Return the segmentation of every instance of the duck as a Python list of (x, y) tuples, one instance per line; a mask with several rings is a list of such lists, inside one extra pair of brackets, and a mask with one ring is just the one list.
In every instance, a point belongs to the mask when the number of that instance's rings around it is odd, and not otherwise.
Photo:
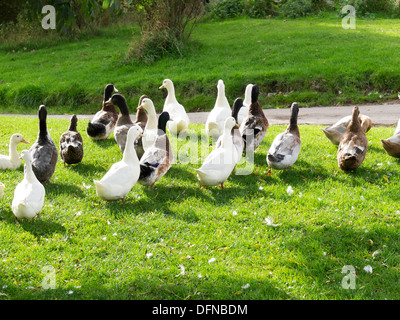
[(149, 186), (153, 189), (156, 182), (167, 173), (173, 162), (173, 154), (168, 137), (166, 133), (166, 127), (167, 123), (170, 119), (168, 112), (163, 111), (158, 118), (158, 133), (152, 147), (148, 148), (140, 160), (140, 176), (138, 182), (143, 185)]
[(29, 150), (32, 155), (32, 168), (38, 180), (42, 183), (48, 182), (55, 170), (58, 158), (58, 151), (47, 129), (47, 108), (42, 104), (39, 108), (38, 116), (39, 118), (39, 131), (37, 139), (34, 143)]
[(365, 158), (368, 147), (368, 140), (365, 131), (361, 125), (361, 121), (359, 117), (360, 113), (359, 108), (355, 106), (352, 112), (352, 118), (348, 126), (339, 143), (337, 154), (337, 159), (339, 168), (345, 171), (355, 170), (361, 165)]
[(118, 117), (118, 113), (114, 105), (110, 103), (105, 103), (110, 99), (113, 92), (118, 92), (118, 91), (113, 84), (109, 84), (104, 87), (103, 104), (102, 109), (96, 113), (91, 121), (89, 121), (87, 128), (87, 135), (93, 140), (106, 140), (113, 131), (117, 121)]
[[(137, 109), (136, 116), (134, 124), (135, 124), (139, 125), (142, 129), (144, 132), (144, 129), (147, 123), (148, 118), (146, 113), (144, 109)], [(139, 160), (143, 156), (144, 152), (142, 137), (140, 135), (135, 141), (135, 147)], [(148, 96), (147, 95), (143, 95), (139, 98), (138, 107), (142, 103), (143, 99), (148, 98)]]
[(17, 146), (20, 143), (30, 144), (24, 138), (21, 134), (17, 133), (13, 134), (10, 138), (9, 147), (9, 155), (0, 155), (0, 170), (14, 170), (20, 167), (21, 165), (21, 160), (18, 153)]
[(23, 150), (21, 153), (21, 158), (25, 161), (24, 172), (24, 177), (22, 181), (18, 183), (14, 191), (14, 197), (12, 203), (12, 210), (15, 216), (15, 220), (22, 219), (30, 219), (38, 215), (41, 211), (43, 207), (45, 196), (45, 189), (41, 182), (37, 178), (32, 168), (32, 161), (33, 161), (31, 153), (29, 150)]
[[(334, 124), (333, 125), (326, 128), (321, 129), (329, 140), (335, 145), (338, 145), (342, 136), (346, 130), (352, 118), (352, 115), (351, 115), (343, 117)], [(367, 132), (371, 129), (372, 125), (372, 121), (371, 118), (365, 115), (360, 114), (360, 117), (361, 125), (364, 131)]]
[(184, 106), (179, 103), (176, 98), (175, 94), (175, 90), (173, 82), (169, 79), (164, 79), (162, 84), (158, 89), (166, 89), (168, 93), (163, 107), (163, 111), (168, 112), (171, 120), (167, 124), (167, 128), (170, 133), (177, 135), (182, 132), (186, 132), (190, 123), (190, 120), (185, 110)]
[(84, 153), (83, 146), (83, 140), (81, 134), (78, 132), (77, 127), (78, 118), (77, 118), (76, 114), (73, 114), (70, 119), (70, 124), (68, 130), (60, 136), (59, 146), (59, 150), (60, 156), (64, 164), (77, 164), (81, 162), (83, 158)]
[[(231, 115), (235, 120), (236, 123), (232, 129), (232, 141), (236, 152), (238, 157), (241, 158), (241, 156), (243, 152), (244, 143), (241, 135), (239, 130), (238, 115), (241, 110), (242, 110), (243, 106), (243, 101), (241, 98), (237, 98), (234, 102), (233, 106), (232, 107), (232, 115)], [(216, 144), (216, 148), (220, 147), (222, 144), (222, 136), (220, 136)]]
[(146, 111), (147, 115), (148, 118), (143, 132), (142, 143), (143, 149), (145, 153), (147, 151), (146, 150), (152, 146), (157, 136), (158, 126), (158, 122), (157, 115), (155, 109), (154, 104), (152, 100), (148, 98), (144, 98), (138, 107), (138, 111), (142, 109)]
[(383, 147), (387, 153), (389, 155), (393, 157), (400, 158), (400, 120), (399, 120), (393, 136), (387, 139), (381, 139), (381, 142)]
[(217, 141), (217, 139), (221, 136), (224, 129), (224, 123), (227, 118), (230, 117), (232, 112), (228, 101), (225, 94), (225, 85), (222, 79), (219, 79), (217, 85), (217, 91), (218, 89), (217, 98), (215, 104), (213, 108), (210, 112), (207, 118), (205, 125), (206, 132), (208, 136), (212, 137), (213, 141)]
[(248, 84), (245, 89), (245, 94), (243, 103), (243, 107), (241, 108), (239, 112), (237, 121), (239, 125), (240, 126), (244, 119), (247, 117), (249, 109), (251, 102), (251, 93), (253, 85), (254, 84)]
[(213, 149), (204, 161), (202, 165), (199, 169), (195, 169), (197, 173), (197, 177), (201, 184), (201, 188), (204, 186), (213, 186), (220, 185), (220, 188), (224, 188), (224, 183), (228, 178), (234, 169), (240, 159), (235, 151), (232, 138), (232, 128), (236, 125), (236, 121), (233, 117), (229, 117), (225, 120), (224, 129), (222, 136), (222, 142), (220, 147)]
[[(144, 129), (148, 119), (147, 115), (144, 109), (137, 109), (136, 115), (134, 123), (135, 124), (139, 125), (142, 129), (143, 131)], [(139, 99), (138, 106), (138, 108), (141, 104), (143, 100), (144, 99), (149, 97), (146, 95), (142, 95)]]
[(255, 151), (261, 143), (265, 136), (269, 127), (269, 123), (265, 115), (261, 106), (258, 101), (259, 92), (259, 88), (257, 84), (252, 85), (251, 101), (248, 114), (241, 124), (240, 129), (241, 134), (244, 141), (244, 151), (248, 154)]
[(114, 138), (120, 149), (123, 154), (126, 144), (127, 134), (129, 130), (134, 124), (130, 116), (129, 108), (128, 107), (127, 102), (124, 96), (120, 94), (115, 94), (105, 103), (110, 103), (118, 107), (120, 111), (117, 122), (114, 129)]
[(93, 180), (96, 188), (96, 193), (102, 200), (109, 201), (113, 201), (121, 199), (123, 204), (125, 201), (125, 197), (136, 183), (140, 175), (140, 168), (139, 161), (134, 146), (135, 139), (142, 134), (142, 130), (138, 125), (134, 125), (129, 130), (127, 136), (126, 146), (124, 151), (122, 160), (113, 164), (104, 176), (99, 180)]
[(269, 168), (267, 175), (271, 175), (271, 169), (282, 170), (290, 168), (297, 160), (300, 152), (301, 146), (301, 142), (299, 129), (297, 123), (299, 108), (298, 104), (295, 101), (291, 106), (291, 113), (290, 122), (286, 129), (283, 133), (278, 134), (273, 141), (269, 150), (267, 154), (266, 158)]

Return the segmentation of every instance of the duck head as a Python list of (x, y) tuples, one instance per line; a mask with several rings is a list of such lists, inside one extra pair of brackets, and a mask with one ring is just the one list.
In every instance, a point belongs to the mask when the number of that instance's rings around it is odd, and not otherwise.
[(21, 134), (17, 133), (15, 134), (13, 134), (10, 139), (10, 144), (17, 144), (23, 142), (21, 143), (29, 144), (29, 142), (27, 142)]
[(237, 98), (234, 102), (234, 103), (232, 107), (232, 116), (236, 121), (237, 123), (237, 117), (240, 110), (243, 106), (243, 100), (241, 98)]
[(169, 120), (170, 122), (170, 117), (168, 112), (165, 111), (161, 113), (158, 120), (158, 130), (159, 134), (165, 134), (166, 132), (166, 125)]
[(254, 103), (258, 101), (259, 92), (259, 88), (256, 84), (252, 86), (251, 97), (251, 103)]
[(32, 158), (31, 154), (29, 150), (22, 150), (21, 153), (20, 159), (22, 159), (27, 163), (29, 162), (30, 163), (32, 162)]
[(104, 89), (104, 102), (110, 99), (112, 95), (113, 92), (118, 92), (118, 91), (113, 84), (107, 84)]
[(138, 136), (144, 137), (143, 136), (143, 131), (140, 126), (136, 125), (133, 125), (129, 130), (127, 135), (129, 138), (129, 139), (134, 141)]
[(173, 88), (173, 82), (169, 79), (164, 79), (162, 85), (158, 88), (160, 89), (164, 88), (168, 89)]
[(148, 113), (155, 110), (154, 107), (154, 105), (151, 99), (147, 98), (144, 98), (140, 104), (137, 109), (143, 109), (147, 111)]
[(225, 120), (224, 124), (224, 128), (227, 130), (231, 130), (236, 124), (236, 119), (235, 121), (234, 117), (229, 117)]

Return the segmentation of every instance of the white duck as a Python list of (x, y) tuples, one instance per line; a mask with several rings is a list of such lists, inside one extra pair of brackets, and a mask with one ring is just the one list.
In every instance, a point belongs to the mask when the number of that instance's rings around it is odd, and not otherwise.
[[(235, 150), (236, 151), (239, 158), (240, 159), (242, 155), (244, 146), (244, 142), (242, 137), (240, 133), (238, 122), (237, 123), (238, 114), (243, 107), (243, 101), (241, 98), (237, 98), (234, 103), (232, 107), (232, 117), (235, 119), (236, 123), (232, 130), (232, 139)], [(218, 139), (217, 143), (216, 144), (216, 148), (220, 147), (222, 143), (223, 135), (221, 135)]]
[(140, 174), (140, 167), (138, 158), (134, 147), (134, 143), (137, 137), (142, 134), (142, 130), (138, 125), (134, 125), (129, 129), (127, 137), (126, 146), (124, 151), (122, 160), (113, 164), (107, 173), (103, 177), (101, 180), (94, 180), (97, 195), (102, 199), (108, 201), (122, 199), (123, 204), (125, 202), (125, 198), (128, 193), (136, 183)]
[(17, 149), (17, 145), (22, 142), (27, 144), (30, 143), (26, 141), (21, 134), (17, 133), (18, 134), (13, 134), (10, 139), (9, 148), (9, 155), (0, 155), (0, 169), (3, 170), (7, 169), (12, 170), (19, 168), (21, 164), (21, 160), (18, 153)]
[(157, 136), (158, 130), (158, 120), (154, 105), (152, 100), (148, 98), (144, 98), (138, 107), (139, 110), (144, 109), (147, 113), (147, 122), (143, 131), (142, 144), (144, 151), (145, 151), (150, 148), (153, 144)]
[(173, 83), (170, 79), (165, 79), (159, 89), (166, 88), (168, 92), (163, 108), (163, 112), (168, 112), (171, 120), (167, 124), (167, 129), (173, 134), (177, 135), (181, 132), (187, 130), (190, 123), (189, 117), (188, 116), (183, 105), (178, 102), (175, 95), (175, 91)]
[(251, 102), (251, 95), (253, 84), (249, 84), (246, 86), (245, 93), (245, 97), (243, 102), (243, 106), (240, 110), (238, 114), (238, 118), (237, 120), (239, 127), (243, 121), (248, 115), (249, 109)]
[(381, 139), (382, 146), (383, 146), (385, 150), (388, 154), (389, 155), (393, 157), (400, 158), (400, 120), (399, 120), (393, 136), (387, 139)]
[(215, 149), (208, 155), (199, 169), (195, 169), (197, 172), (197, 176), (202, 186), (211, 186), (220, 185), (222, 189), (224, 187), (224, 183), (232, 172), (240, 159), (233, 144), (232, 135), (232, 129), (236, 124), (236, 120), (232, 117), (228, 117), (225, 121), (221, 146)]
[(21, 153), (21, 158), (25, 161), (24, 172), (24, 177), (22, 181), (16, 186), (14, 193), (14, 197), (12, 203), (12, 210), (17, 220), (18, 219), (30, 219), (34, 217), (42, 210), (45, 196), (45, 189), (43, 185), (39, 181), (34, 173), (32, 169), (32, 158), (31, 153), (27, 150), (23, 150)]
[(284, 132), (277, 135), (272, 144), (269, 150), (266, 158), (269, 168), (267, 175), (271, 174), (271, 169), (283, 170), (291, 167), (296, 161), (299, 155), (301, 147), (301, 143), (299, 129), (297, 123), (298, 114), (299, 110), (297, 103), (293, 103), (291, 107), (291, 115), (290, 122), (287, 128)]
[(228, 101), (225, 95), (225, 86), (223, 80), (219, 79), (217, 86), (218, 92), (216, 102), (214, 108), (210, 112), (206, 121), (205, 127), (207, 135), (211, 136), (215, 142), (222, 134), (224, 129), (224, 123), (227, 118), (231, 116), (231, 109)]

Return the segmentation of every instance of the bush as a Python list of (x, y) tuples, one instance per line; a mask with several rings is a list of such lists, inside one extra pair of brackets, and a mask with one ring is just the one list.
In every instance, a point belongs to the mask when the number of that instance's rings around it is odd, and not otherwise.
[(387, 15), (396, 15), (398, 11), (400, 4), (398, 1), (394, 0), (335, 0), (334, 5), (342, 16), (341, 10), (344, 6), (349, 5), (353, 5), (358, 15), (365, 16), (376, 13), (384, 13)]
[(290, 18), (298, 18), (303, 17), (309, 15), (314, 12), (313, 11), (312, 0), (284, 0), (280, 2), (280, 3), (278, 11), (280, 15)]
[(222, 0), (214, 2), (211, 6), (211, 15), (222, 19), (232, 18), (238, 16), (242, 14), (244, 9), (244, 2), (241, 0)]
[(277, 12), (275, 1), (271, 0), (247, 0), (245, 3), (245, 8), (244, 10), (247, 16), (254, 18), (264, 18), (270, 15), (275, 15)]
[(184, 45), (183, 41), (179, 39), (171, 32), (165, 29), (163, 30), (156, 30), (147, 32), (143, 34), (140, 40), (130, 45), (130, 50), (128, 53), (129, 60), (133, 58), (134, 60), (143, 62), (146, 64), (150, 64), (160, 59), (166, 55), (181, 55)]
[(204, 9), (203, 0), (134, 0), (131, 4), (137, 15), (137, 20), (141, 28), (141, 40), (132, 42), (128, 54), (128, 60), (132, 58), (147, 63), (151, 63), (162, 57), (166, 54), (181, 54), (183, 48), (201, 17)]

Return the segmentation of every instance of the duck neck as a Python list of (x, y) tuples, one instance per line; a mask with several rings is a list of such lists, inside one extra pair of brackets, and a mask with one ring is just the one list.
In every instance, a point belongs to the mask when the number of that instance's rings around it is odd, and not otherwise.
[(249, 106), (251, 103), (251, 89), (249, 93), (247, 89), (245, 93), (244, 105)]
[(216, 102), (216, 106), (220, 107), (224, 107), (224, 106), (227, 102), (227, 100), (225, 96), (225, 90), (222, 88), (218, 88), (217, 98)]
[(290, 124), (289, 127), (290, 131), (298, 131), (298, 126), (297, 122), (298, 118), (298, 109), (293, 109), (292, 112), (290, 120)]
[(37, 179), (32, 169), (32, 165), (31, 161), (26, 161), (24, 168), (24, 178), (31, 181)]
[(249, 113), (254, 114), (252, 115), (259, 113), (263, 113), (263, 111), (259, 103), (258, 102), (258, 101), (255, 102), (250, 104), (249, 111)]
[(157, 115), (156, 114), (154, 110), (148, 112), (148, 119), (145, 127), (145, 131), (147, 128), (148, 130), (153, 129), (157, 129), (158, 125)]
[(352, 119), (349, 125), (349, 130), (352, 132), (358, 132), (361, 128), (361, 122), (359, 118), (359, 112), (353, 112), (352, 117)]
[(143, 109), (139, 109), (138, 111), (137, 109), (136, 118), (136, 122), (147, 122), (148, 118), (146, 113)]
[(17, 144), (14, 142), (10, 141), (9, 148), (9, 157), (11, 161), (18, 161), (19, 159), (19, 155), (17, 149)]
[(224, 128), (222, 138), (222, 147), (224, 148), (228, 148), (232, 143), (231, 133), (232, 135), (232, 129), (226, 128)]
[(139, 160), (136, 151), (134, 147), (134, 140), (137, 138), (134, 138), (130, 135), (128, 134), (127, 138), (126, 145), (123, 155), (123, 161), (134, 165), (139, 165)]
[(48, 134), (47, 129), (47, 125), (46, 118), (44, 118), (39, 120), (39, 139), (47, 139)]
[(177, 103), (177, 99), (176, 99), (174, 86), (168, 86), (167, 89), (168, 94), (167, 95), (165, 102), (165, 104), (176, 103)]
[(118, 107), (120, 110), (121, 114), (125, 116), (129, 116), (130, 115), (129, 112), (128, 106), (126, 102), (127, 101), (121, 101), (121, 102), (118, 106)]
[(77, 125), (76, 121), (71, 121), (70, 124), (69, 129), (67, 130), (72, 131), (77, 131)]

